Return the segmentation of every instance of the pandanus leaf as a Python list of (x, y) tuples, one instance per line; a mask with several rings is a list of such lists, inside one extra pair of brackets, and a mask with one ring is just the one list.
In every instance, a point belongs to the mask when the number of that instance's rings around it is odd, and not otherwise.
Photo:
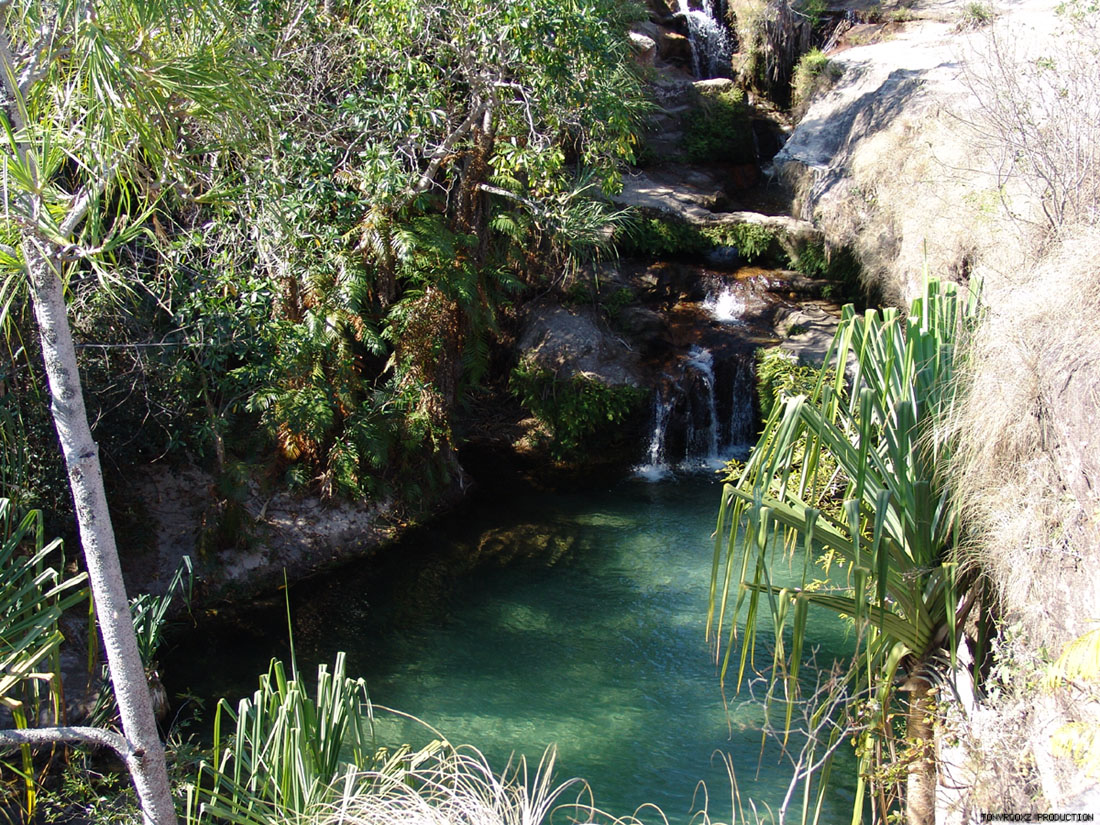
[[(958, 515), (937, 471), (951, 450), (937, 419), (950, 401), (956, 339), (976, 318), (976, 303), (959, 304), (952, 286), (929, 281), (923, 298), (915, 301), (907, 318), (892, 309), (861, 314), (846, 306), (826, 360), (834, 369), (821, 371), (813, 393), (775, 405), (737, 482), (724, 488), (712, 568), (712, 586), (708, 609), (708, 633), (728, 624), (731, 647), (739, 622), (744, 621), (738, 684), (751, 658), (763, 607), (768, 606), (777, 636), (773, 679), (784, 679), (789, 704), (796, 697), (800, 660), (808, 641), (810, 611), (822, 609), (854, 618), (860, 639), (849, 687), (853, 695), (873, 695), (878, 703), (879, 729), (868, 729), (868, 754), (874, 736), (882, 733), (899, 667), (916, 665), (942, 642), (952, 652), (960, 629), (955, 610), (965, 585), (951, 557), (958, 542)], [(846, 587), (785, 590), (773, 584), (769, 566), (777, 551), (799, 540), (809, 559), (822, 550), (852, 567)], [(819, 481), (822, 467), (829, 465), (846, 486), (843, 499)], [(789, 652), (781, 639), (783, 623), (793, 611)], [(865, 789), (861, 777), (854, 814), (860, 817)], [(727, 647), (721, 670), (724, 679), (731, 649)], [(788, 704), (785, 725), (790, 728), (793, 708)], [(734, 590), (738, 591), (734, 605), (726, 607)], [(720, 648), (722, 636), (710, 636)]]

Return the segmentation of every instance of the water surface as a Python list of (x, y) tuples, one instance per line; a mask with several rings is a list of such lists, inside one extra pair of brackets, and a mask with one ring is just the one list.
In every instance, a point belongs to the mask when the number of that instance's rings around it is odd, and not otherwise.
[[(303, 665), (332, 660), (337, 649), (349, 652), (349, 671), (366, 678), (373, 701), (423, 718), (455, 743), (472, 743), (502, 768), (515, 753), (537, 762), (547, 745), (557, 747), (559, 778), (585, 777), (598, 807), (625, 817), (648, 802), (659, 806), (672, 823), (686, 823), (703, 804), (699, 783), (707, 785), (710, 818), (728, 823), (732, 817), (730, 782), (721, 753), (731, 758), (743, 803), (777, 809), (786, 791), (791, 769), (775, 744), (762, 745), (760, 703), (727, 689), (727, 707), (703, 633), (719, 487), (707, 479), (691, 478), (650, 483), (634, 479), (601, 489), (570, 493), (496, 492), (460, 517), (447, 519), (387, 552), (385, 561), (347, 569), (318, 583), (291, 588), (297, 653)], [(274, 626), (269, 636), (214, 640), (210, 655), (235, 666), (218, 684), (194, 682), (198, 693), (250, 691), (270, 655), (285, 655), (285, 630)], [(844, 649), (843, 626), (830, 616), (811, 621), (810, 636), (828, 658)], [(850, 821), (850, 790), (841, 786), (831, 792), (827, 822)], [(424, 738), (424, 732), (388, 723), (380, 732), (397, 740)], [(763, 650), (758, 664), (771, 661)]]

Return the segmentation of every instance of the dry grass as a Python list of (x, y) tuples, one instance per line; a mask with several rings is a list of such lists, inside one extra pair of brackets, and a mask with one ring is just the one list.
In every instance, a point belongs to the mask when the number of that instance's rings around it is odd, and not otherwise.
[(1012, 284), (989, 296), (990, 312), (970, 351), (966, 394), (954, 423), (960, 433), (961, 451), (953, 471), (957, 492), (978, 538), (972, 554), (996, 581), (1006, 614), (1023, 622), (1034, 646), (1056, 654), (1065, 642), (1085, 631), (1088, 619), (1096, 618), (1100, 607), (1100, 351), (1094, 321), (1100, 314), (1100, 228), (1089, 228), (1067, 235), (1029, 275), (1027, 282)]
[(971, 534), (967, 562), (980, 566), (995, 583), (1004, 631), (985, 699), (972, 715), (954, 726), (966, 756), (965, 798), (972, 810), (1030, 810), (1067, 805), (1088, 784), (1074, 761), (1051, 754), (1050, 735), (1068, 721), (1100, 724), (1099, 710), (1069, 691), (1044, 687), (1043, 672), (1067, 641), (1083, 634), (1100, 615), (1100, 347), (1094, 321), (1100, 314), (1100, 227), (1086, 227), (1064, 232), (1035, 267), (1022, 269), (1020, 276), (989, 286), (987, 317), (969, 347), (962, 398), (950, 423), (959, 434), (960, 448), (950, 472)]
[[(423, 754), (403, 771), (382, 771), (363, 777), (371, 792), (348, 796), (306, 819), (314, 825), (478, 825), (543, 825), (557, 805), (559, 797), (580, 781), (574, 780), (555, 786), (551, 783), (554, 761), (553, 752), (548, 752), (531, 777), (524, 760), (500, 777), (494, 773), (481, 753), (473, 749), (446, 749)], [(583, 819), (591, 818), (592, 807), (566, 803)]]

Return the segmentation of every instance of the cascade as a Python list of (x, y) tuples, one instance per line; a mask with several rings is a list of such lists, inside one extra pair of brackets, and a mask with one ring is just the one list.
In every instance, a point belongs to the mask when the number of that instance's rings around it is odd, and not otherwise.
[(697, 433), (695, 429), (696, 416), (692, 416), (689, 420), (690, 425), (686, 459), (699, 457), (705, 466), (718, 461), (718, 446), (719, 424), (715, 391), (714, 358), (713, 353), (700, 347), (692, 347), (686, 366), (696, 373), (697, 379), (701, 384), (698, 396), (702, 406), (701, 426)]
[(668, 422), (672, 409), (672, 405), (663, 395), (659, 389), (654, 396), (654, 428), (647, 451), (647, 462), (635, 468), (635, 474), (650, 481), (658, 481), (667, 476), (669, 472), (665, 459), (665, 441)]
[(754, 368), (752, 353), (747, 350), (719, 353), (694, 345), (675, 367), (675, 374), (655, 392), (652, 430), (645, 461), (633, 470), (636, 476), (653, 481), (662, 479), (674, 470), (687, 472), (720, 468), (725, 461), (746, 450), (755, 437), (755, 414), (753, 402)]
[[(700, 78), (728, 76), (732, 51), (727, 30), (721, 20), (723, 2), (718, 0), (715, 9), (708, 8), (706, 2), (701, 10), (691, 8), (689, 0), (678, 0), (678, 13), (682, 15), (687, 22), (692, 54), (692, 68), (695, 75)], [(715, 17), (716, 10), (719, 16)]]
[(717, 292), (709, 292), (701, 305), (710, 314), (713, 319), (723, 323), (735, 323), (739, 322), (746, 309), (746, 302), (743, 291), (737, 281), (721, 286)]

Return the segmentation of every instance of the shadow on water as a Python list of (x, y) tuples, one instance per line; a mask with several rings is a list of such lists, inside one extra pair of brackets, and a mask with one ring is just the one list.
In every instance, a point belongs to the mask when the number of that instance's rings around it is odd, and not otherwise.
[[(712, 820), (731, 821), (730, 785), (720, 754), (731, 757), (741, 794), (777, 809), (791, 774), (777, 747), (761, 741), (762, 706), (745, 695), (729, 695), (728, 715), (704, 632), (718, 486), (707, 478), (691, 477), (652, 484), (635, 480), (578, 492), (494, 491), (463, 513), (421, 530), (372, 561), (343, 569), (321, 580), (292, 585), (290, 597), (296, 652), (305, 672), (347, 650), (349, 672), (366, 677), (373, 702), (421, 717), (456, 743), (473, 743), (501, 770), (514, 753), (536, 760), (549, 744), (558, 748), (558, 778), (585, 777), (600, 808), (623, 817), (645, 803), (656, 803), (674, 824), (688, 821), (699, 781), (707, 782)], [(179, 643), (166, 664), (178, 690), (185, 687), (208, 699), (248, 695), (272, 656), (288, 656), (284, 611), (274, 610), (221, 630), (206, 629)], [(843, 624), (824, 616), (813, 626), (824, 660), (843, 654), (845, 644)], [(831, 794), (828, 821), (849, 820), (850, 790), (840, 786)], [(389, 722), (381, 737), (404, 740), (424, 733)]]

